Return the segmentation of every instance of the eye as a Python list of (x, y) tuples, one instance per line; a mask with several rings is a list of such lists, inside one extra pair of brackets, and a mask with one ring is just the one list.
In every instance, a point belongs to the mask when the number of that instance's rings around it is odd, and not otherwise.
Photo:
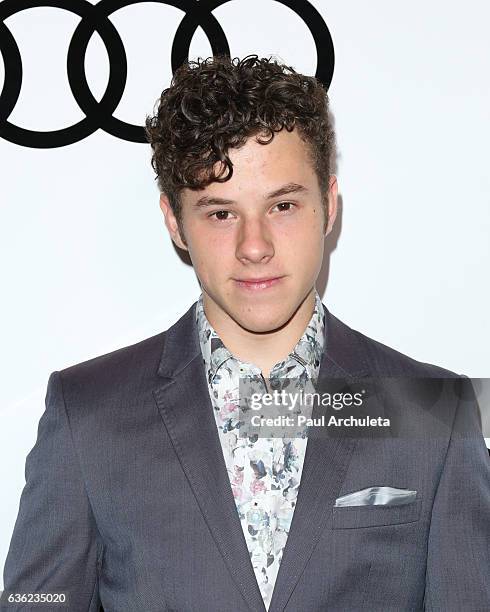
[(218, 221), (224, 221), (229, 220), (230, 216), (229, 218), (230, 211), (224, 210), (219, 210), (207, 215), (211, 218), (213, 217)]
[(295, 206), (294, 203), (290, 202), (281, 202), (277, 204), (276, 204), (274, 208), (279, 208), (280, 213), (281, 212), (289, 212)]

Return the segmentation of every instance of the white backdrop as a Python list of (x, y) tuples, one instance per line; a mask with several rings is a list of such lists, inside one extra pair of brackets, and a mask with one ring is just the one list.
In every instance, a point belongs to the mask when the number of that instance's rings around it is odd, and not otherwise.
[[(330, 94), (337, 130), (340, 156), (338, 174), (344, 209), (337, 225), (338, 241), (322, 280), (328, 280), (323, 302), (347, 324), (411, 356), (471, 376), (488, 377), (490, 230), (490, 181), (488, 145), (490, 141), (490, 40), (488, 33), (490, 6), (486, 0), (422, 2), (311, 0), (329, 25), (337, 58)], [(2, 397), (0, 408), (0, 464), (2, 491), (0, 510), (0, 568), (4, 563), (24, 481), (24, 459), (34, 443), (50, 372), (137, 341), (169, 327), (200, 294), (194, 271), (179, 260), (163, 225), (148, 145), (129, 143), (100, 131), (75, 144), (57, 149), (29, 149), (0, 139), (1, 253), (3, 285), (1, 327)], [(66, 61), (68, 45), (79, 18), (64, 10), (44, 7), (22, 11), (6, 20), (21, 52), (24, 74), (21, 95), (9, 120), (27, 129), (44, 130), (60, 129), (84, 118), (67, 86)], [(115, 117), (140, 125), (171, 77), (170, 54), (173, 36), (184, 13), (173, 7), (149, 2), (117, 11), (110, 18), (123, 39), (128, 59), (128, 83)], [(228, 38), (232, 55), (276, 55), (308, 75), (316, 71), (316, 53), (312, 35), (298, 16), (275, 0), (234, 0), (214, 11)], [(92, 92), (99, 100), (106, 86), (109, 64), (102, 41), (96, 33), (89, 44), (85, 67)], [(211, 55), (211, 46), (199, 29), (191, 45), (191, 57)], [(4, 63), (0, 59), (0, 88), (4, 78)]]

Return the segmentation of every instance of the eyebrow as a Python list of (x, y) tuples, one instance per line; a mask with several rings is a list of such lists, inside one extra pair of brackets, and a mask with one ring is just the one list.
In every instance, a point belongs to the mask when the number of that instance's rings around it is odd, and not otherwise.
[[(266, 195), (266, 199), (272, 199), (293, 193), (304, 193), (308, 191), (306, 187), (297, 183), (291, 182), (273, 191)], [(194, 206), (196, 208), (212, 206), (227, 206), (237, 203), (233, 200), (223, 198), (208, 196), (203, 196), (197, 200)]]

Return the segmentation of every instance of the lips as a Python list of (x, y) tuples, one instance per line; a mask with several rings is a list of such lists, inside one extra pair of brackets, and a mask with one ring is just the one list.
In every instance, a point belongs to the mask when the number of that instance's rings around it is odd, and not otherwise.
[(239, 279), (235, 279), (235, 281), (239, 287), (244, 289), (251, 290), (263, 290), (274, 286), (281, 282), (284, 277), (265, 277), (259, 278)]

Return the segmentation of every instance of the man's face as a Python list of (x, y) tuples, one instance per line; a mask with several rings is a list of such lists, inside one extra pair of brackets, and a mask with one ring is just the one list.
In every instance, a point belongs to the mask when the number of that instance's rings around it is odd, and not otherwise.
[[(223, 183), (214, 182), (202, 190), (184, 189), (181, 194), (182, 210), (182, 226), (186, 243), (182, 241), (174, 215), (165, 196), (161, 196), (161, 205), (170, 234), (178, 247), (187, 249), (201, 284), (206, 315), (213, 327), (228, 326), (233, 322), (249, 332), (268, 332), (278, 329), (292, 318), (312, 291), (322, 264), (325, 235), (331, 230), (336, 214), (337, 191), (335, 177), (331, 177), (327, 196), (321, 193), (318, 180), (307, 147), (296, 132), (281, 130), (268, 145), (259, 144), (253, 136), (240, 148), (229, 151), (234, 171), (231, 179)], [(329, 208), (329, 222), (325, 232), (325, 203)]]

